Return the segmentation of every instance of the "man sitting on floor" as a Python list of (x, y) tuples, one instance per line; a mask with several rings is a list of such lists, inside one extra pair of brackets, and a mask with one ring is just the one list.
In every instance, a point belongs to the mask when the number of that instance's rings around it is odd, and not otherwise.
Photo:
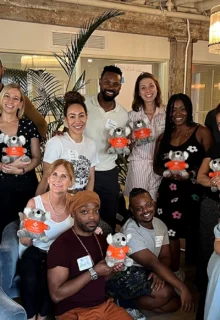
[(112, 299), (105, 300), (105, 283), (106, 277), (111, 277), (113, 269), (107, 266), (104, 260), (107, 247), (106, 241), (102, 235), (96, 235), (94, 232), (99, 222), (100, 217), (99, 212), (100, 204), (100, 200), (97, 194), (91, 191), (81, 191), (74, 196), (71, 208), (72, 215), (74, 219), (74, 226), (57, 238), (51, 246), (48, 255), (48, 284), (51, 297), (55, 304), (55, 311), (56, 319), (61, 320), (81, 320), (85, 319), (96, 320), (100, 319), (105, 320), (128, 320), (133, 318), (123, 309), (115, 304)]

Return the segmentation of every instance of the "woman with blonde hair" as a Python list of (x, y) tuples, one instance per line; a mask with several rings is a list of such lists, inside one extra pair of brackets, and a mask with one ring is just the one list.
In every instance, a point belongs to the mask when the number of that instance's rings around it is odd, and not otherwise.
[(45, 243), (38, 240), (33, 240), (29, 238), (20, 238), (21, 244), (28, 247), (22, 255), (19, 265), (19, 269), (21, 280), (21, 296), (23, 305), (27, 313), (28, 319), (37, 320), (47, 319), (46, 317), (51, 311), (51, 302), (48, 291), (47, 284), (47, 267), (46, 263), (48, 250), (55, 239), (61, 234), (73, 226), (74, 222), (73, 218), (71, 217), (70, 206), (71, 200), (74, 196), (68, 193), (68, 188), (71, 187), (74, 182), (74, 172), (71, 163), (60, 158), (51, 164), (47, 171), (47, 179), (49, 187), (49, 191), (28, 201), (27, 207), (40, 209), (44, 211), (49, 211), (51, 216), (47, 224), (49, 225), (50, 229), (45, 231), (46, 236), (50, 239)]
[[(39, 134), (36, 127), (32, 121), (22, 117), (24, 112), (24, 95), (19, 85), (13, 83), (4, 87), (0, 94), (0, 192), (1, 214), (0, 237), (5, 226), (18, 218), (18, 212), (23, 210), (24, 207), (27, 202), (35, 193), (38, 183), (34, 169), (40, 164), (40, 149)], [(11, 163), (5, 152), (7, 147), (7, 141), (14, 136), (13, 141), (22, 136), (23, 143), (22, 147), (26, 149), (26, 154), (21, 156), (13, 162)]]

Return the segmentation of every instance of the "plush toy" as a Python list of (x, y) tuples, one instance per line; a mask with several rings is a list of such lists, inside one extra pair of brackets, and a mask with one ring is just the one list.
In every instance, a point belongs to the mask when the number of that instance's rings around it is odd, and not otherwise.
[[(37, 239), (45, 243), (49, 241), (49, 240), (44, 231), (50, 229), (50, 228), (47, 224), (47, 222), (50, 218), (50, 213), (48, 212), (44, 212), (43, 210), (39, 209), (33, 209), (29, 207), (24, 208), (24, 213), (19, 212), (20, 222), (21, 220), (20, 227), (21, 228), (17, 233), (17, 234), (19, 238), (24, 237), (28, 237), (32, 239)], [(26, 218), (25, 216), (24, 218), (24, 214), (28, 217)]]
[(105, 257), (106, 264), (110, 267), (112, 267), (117, 263), (121, 262), (125, 265), (124, 270), (133, 265), (133, 259), (127, 257), (127, 254), (131, 254), (132, 252), (131, 248), (127, 245), (128, 241), (132, 238), (131, 234), (128, 234), (127, 237), (123, 234), (121, 233), (117, 233), (113, 235), (111, 234), (108, 235), (106, 240), (109, 245), (107, 249), (106, 258)]
[(135, 145), (138, 146), (144, 145), (146, 144), (154, 141), (153, 137), (151, 135), (151, 131), (148, 127), (147, 129), (147, 125), (145, 121), (140, 119), (141, 120), (134, 121), (134, 122), (130, 124), (133, 130), (133, 132), (135, 139)]
[(25, 146), (26, 141), (25, 137), (21, 135), (21, 136), (18, 137), (16, 136), (9, 137), (8, 135), (5, 135), (3, 141), (6, 145), (7, 143), (7, 148), (3, 148), (2, 151), (2, 152), (7, 154), (3, 156), (2, 157), (2, 163), (7, 164), (14, 162), (17, 159), (21, 156), (23, 156), (22, 161), (25, 162), (29, 162), (30, 160), (30, 158), (24, 154), (27, 152), (27, 149), (22, 147), (24, 144)]
[(189, 155), (188, 152), (184, 151), (185, 152), (179, 151), (174, 151), (176, 152), (170, 151), (168, 156), (171, 161), (167, 162), (165, 165), (168, 169), (163, 172), (163, 176), (167, 178), (171, 176), (171, 174), (181, 175), (183, 178), (187, 179), (189, 176), (188, 172), (184, 169), (186, 169), (190, 166), (184, 161), (187, 160)]
[[(209, 177), (212, 178), (218, 175), (220, 175), (220, 158), (216, 158), (218, 159), (211, 160), (209, 164), (210, 169), (214, 172), (210, 172), (209, 174)], [(216, 187), (211, 187), (211, 191), (214, 192), (218, 191), (218, 188)]]
[(112, 128), (109, 132), (109, 133), (113, 138), (110, 139), (109, 142), (111, 145), (111, 146), (107, 151), (107, 153), (112, 154), (130, 155), (130, 151), (128, 147), (129, 139), (127, 139), (127, 137), (130, 133), (131, 131), (129, 127), (121, 128), (123, 127), (119, 127), (115, 129)]

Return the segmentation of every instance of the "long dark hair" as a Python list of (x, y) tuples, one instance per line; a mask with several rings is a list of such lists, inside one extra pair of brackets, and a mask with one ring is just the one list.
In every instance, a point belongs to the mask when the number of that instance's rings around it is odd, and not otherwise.
[(144, 102), (142, 98), (140, 97), (139, 92), (139, 85), (141, 80), (147, 78), (148, 78), (152, 79), (156, 86), (157, 90), (157, 95), (155, 99), (155, 101), (156, 107), (160, 107), (160, 106), (162, 102), (162, 97), (161, 90), (158, 79), (152, 74), (147, 72), (143, 72), (145, 73), (141, 73), (138, 77), (135, 84), (134, 94), (134, 98), (132, 104), (132, 110), (138, 112), (143, 106)]
[(220, 103), (219, 103), (215, 110), (216, 115), (220, 113)]
[(193, 120), (193, 108), (191, 99), (185, 94), (181, 93), (179, 93), (171, 96), (168, 102), (166, 110), (166, 114), (165, 129), (162, 140), (166, 140), (170, 141), (172, 132), (174, 127), (174, 122), (173, 124), (172, 117), (174, 104), (177, 100), (181, 100), (183, 103), (187, 112), (187, 125), (190, 126), (190, 127), (195, 125), (195, 123)]

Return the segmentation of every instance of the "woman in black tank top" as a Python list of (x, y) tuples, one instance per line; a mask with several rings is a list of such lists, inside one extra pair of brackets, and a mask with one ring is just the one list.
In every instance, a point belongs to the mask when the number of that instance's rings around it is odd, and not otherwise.
[[(199, 225), (199, 207), (202, 194), (202, 187), (196, 183), (196, 178), (198, 170), (204, 157), (205, 153), (212, 143), (212, 138), (209, 129), (193, 122), (192, 113), (192, 102), (188, 96), (180, 93), (172, 96), (169, 100), (166, 113), (166, 117), (165, 132), (158, 139), (155, 151), (154, 170), (159, 175), (164, 176), (158, 191), (157, 212), (158, 217), (167, 225), (170, 239), (171, 255), (171, 268), (181, 279), (181, 274), (179, 269), (180, 255), (180, 238), (186, 238), (186, 254), (189, 258), (196, 257)], [(164, 166), (168, 161), (177, 159), (178, 160), (180, 156), (184, 157), (186, 165), (184, 169), (178, 171), (170, 170)]]

